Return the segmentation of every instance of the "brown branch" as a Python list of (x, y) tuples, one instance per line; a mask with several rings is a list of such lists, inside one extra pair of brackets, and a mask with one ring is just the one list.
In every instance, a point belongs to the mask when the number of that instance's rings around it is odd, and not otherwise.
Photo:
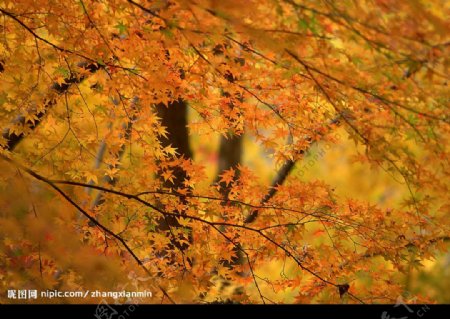
[[(297, 161), (298, 160), (287, 159), (277, 173), (267, 193), (260, 202), (261, 205), (263, 205), (269, 201), (270, 199), (274, 197), (278, 190), (278, 186), (282, 185), (285, 181), (293, 169)], [(257, 208), (248, 215), (244, 222), (246, 224), (254, 222), (258, 215), (259, 211)], [(346, 116), (345, 112), (342, 112), (329, 122), (328, 126), (335, 124), (340, 124), (340, 120)], [(313, 143), (311, 143), (307, 149), (298, 151), (298, 153), (302, 155), (308, 151), (312, 147)], [(304, 139), (311, 142), (312, 138), (308, 136)], [(323, 133), (317, 132), (320, 135), (324, 135)]]
[[(193, 215), (182, 214), (167, 212), (160, 209), (154, 205), (136, 195), (124, 193), (116, 190), (103, 188), (96, 186), (90, 186), (97, 189), (101, 188), (103, 191), (107, 192), (130, 199), (136, 200), (144, 205), (153, 209), (163, 215), (186, 218), (203, 223), (211, 227), (217, 231), (223, 236), (224, 235), (217, 226), (225, 226), (238, 228), (256, 233), (267, 241), (283, 251), (286, 255), (288, 257), (292, 258), (300, 268), (325, 283), (339, 288), (339, 284), (328, 281), (307, 267), (285, 247), (276, 242), (267, 235), (262, 232), (268, 228), (258, 229), (244, 225), (240, 225), (227, 222), (212, 222)], [(88, 185), (79, 182), (63, 181), (57, 181), (54, 180), (50, 181), (58, 185), (58, 183), (85, 187)], [(365, 303), (357, 297), (349, 293), (349, 295), (362, 303)], [(237, 243), (238, 247), (235, 248), (242, 251), (243, 248)]]
[[(383, 250), (379, 250), (375, 252), (367, 253), (367, 252), (361, 255), (351, 263), (355, 264), (362, 260), (366, 259), (385, 255), (385, 251)], [(444, 236), (439, 236), (435, 238), (430, 239), (424, 242), (421, 242), (421, 247), (428, 246), (432, 245), (440, 241), (446, 242), (450, 242), (450, 236), (442, 235)], [(397, 247), (396, 250), (398, 251), (401, 249), (420, 248), (415, 244), (410, 242), (402, 246)], [(349, 260), (338, 267), (342, 269), (350, 264)]]
[(145, 7), (138, 3), (132, 0), (127, 0), (127, 2), (143, 11), (149, 14), (154, 17), (156, 17), (164, 21), (167, 21), (164, 18), (159, 15), (154, 11)]
[(311, 71), (312, 71), (338, 84), (351, 89), (365, 95), (368, 95), (387, 104), (396, 106), (421, 116), (449, 124), (450, 122), (450, 117), (446, 116), (442, 117), (438, 117), (424, 112), (422, 112), (403, 104), (396, 101), (391, 100), (385, 97), (369, 91), (367, 89), (346, 83), (344, 81), (324, 72), (317, 68), (313, 66), (308, 64), (304, 61), (297, 55), (291, 51), (285, 48), (285, 52), (305, 68), (310, 77), (310, 79), (317, 83), (317, 82)]
[(70, 53), (74, 53), (73, 51), (63, 48), (49, 41), (35, 33), (32, 29), (19, 19), (12, 13), (0, 8), (0, 12), (17, 22), (19, 24), (35, 37), (37, 39), (49, 45), (59, 51), (64, 52)]
[[(52, 47), (58, 51), (71, 54), (79, 57), (94, 64), (98, 64), (97, 60), (87, 56), (83, 54), (70, 49), (65, 48), (53, 43), (46, 39), (40, 36), (22, 21), (13, 13), (7, 11), (1, 8), (0, 7), (0, 12), (7, 16), (15, 21), (31, 34), (34, 38), (47, 44)], [(142, 75), (137, 74), (135, 69), (121, 66), (121, 65), (105, 62), (102, 64), (105, 66), (117, 68), (122, 69), (138, 76), (146, 80)], [(114, 59), (111, 60), (114, 61)]]
[[(187, 194), (181, 194), (173, 192), (161, 191), (147, 191), (134, 194), (129, 194), (125, 193), (101, 186), (79, 182), (62, 180), (50, 180), (56, 184), (60, 184), (76, 186), (95, 189), (104, 192), (113, 194), (130, 199), (138, 200), (142, 195), (151, 194), (157, 194), (178, 197), (208, 199), (206, 200), (219, 201), (226, 201), (227, 203), (236, 204), (259, 210), (268, 209), (273, 209), (300, 214), (311, 217), (319, 218), (334, 218), (331, 222), (340, 223), (343, 225), (365, 228), (373, 232), (379, 232), (377, 229), (363, 224), (356, 223), (352, 221), (342, 221), (331, 215), (320, 212), (308, 212), (281, 206), (267, 205), (257, 205), (237, 200), (225, 199), (222, 197), (216, 197)], [(263, 230), (269, 227), (262, 227), (258, 230)], [(173, 216), (181, 217), (182, 215), (177, 214)], [(226, 226), (235, 224), (227, 224), (223, 223)], [(290, 225), (287, 222), (285, 226)], [(273, 226), (269, 226), (270, 229)]]
[[(243, 90), (253, 97), (259, 102), (267, 107), (279, 118), (284, 122), (288, 129), (291, 135), (291, 129), (292, 123), (286, 120), (276, 107), (267, 102), (263, 100), (256, 94), (246, 87), (240, 84), (235, 82), (234, 79), (230, 79), (229, 75), (225, 74), (216, 67), (212, 63), (204, 54), (200, 52), (198, 48), (190, 42), (188, 43), (193, 49), (196, 54), (204, 61), (213, 68), (215, 72), (221, 76), (224, 79)], [(188, 41), (190, 40), (186, 38)]]
[[(125, 122), (122, 127), (123, 131), (123, 136), (125, 141), (129, 141), (131, 137), (132, 127), (134, 121), (135, 121), (136, 117), (137, 116), (133, 115), (126, 124)], [(104, 139), (101, 144), (97, 153), (96, 163), (95, 164), (96, 168), (99, 168), (106, 149), (106, 142)], [(104, 199), (101, 192), (99, 192), (94, 200), (91, 205), (91, 210), (97, 207), (103, 203)], [(106, 175), (103, 179), (103, 183), (110, 184), (108, 185), (114, 186), (117, 182), (117, 178), (112, 178)], [(125, 152), (126, 146), (125, 142), (121, 147), (117, 155), (116, 154), (116, 159), (120, 162)], [(132, 103), (132, 109), (136, 108), (136, 104), (138, 100), (136, 96)], [(115, 164), (113, 165), (109, 165), (109, 169), (115, 169), (119, 164)]]
[[(224, 222), (216, 222), (205, 220), (197, 216), (177, 213), (167, 212), (149, 202), (144, 200), (137, 196), (132, 194), (128, 194), (123, 192), (92, 185), (91, 187), (99, 189), (125, 198), (134, 200), (156, 211), (164, 216), (181, 217), (190, 219), (204, 224), (217, 230), (217, 226), (228, 226), (256, 233), (277, 248), (281, 250), (290, 258), (302, 269), (321, 281), (327, 284), (338, 288), (339, 284), (334, 283), (324, 278), (306, 266), (285, 247), (275, 241), (270, 236), (265, 234), (263, 229), (253, 228), (245, 225), (241, 225)], [(47, 184), (63, 196), (63, 198), (76, 208), (98, 227), (116, 239), (129, 251), (131, 255), (146, 272), (149, 272), (145, 266), (121, 237), (113, 232), (93, 218), (63, 191), (55, 184), (68, 184), (86, 187), (90, 186), (87, 184), (75, 182), (50, 180), (40, 175), (32, 170), (1, 154), (0, 153), (0, 158), (12, 164), (21, 169), (31, 176)], [(354, 298), (362, 303), (364, 302), (357, 297), (349, 294)]]
[[(56, 184), (50, 180), (28, 168), (27, 168), (13, 160), (1, 154), (0, 155), (2, 159), (26, 172), (28, 174), (38, 180), (48, 185), (52, 188), (58, 193), (68, 202), (87, 218), (97, 227), (115, 239), (122, 244), (122, 245), (143, 270), (145, 271), (147, 275), (152, 276), (154, 275), (147, 269), (143, 263), (126, 242), (121, 236), (115, 233), (111, 230), (99, 222), (94, 218), (86, 211), (81, 207), (73, 200), (60, 188)], [(164, 288), (159, 285), (159, 288), (162, 292), (171, 302), (175, 304)]]
[[(51, 86), (49, 96), (44, 103), (44, 106), (42, 110), (35, 110), (33, 115), (34, 115), (35, 120), (26, 119), (25, 115), (19, 115), (11, 122), (9, 126), (16, 126), (18, 125), (25, 126), (33, 130), (40, 124), (47, 111), (57, 103), (57, 98), (62, 95), (68, 92), (72, 85), (82, 82), (87, 76), (71, 73), (70, 76), (64, 79), (64, 83), (55, 83)], [(3, 130), (2, 136), (8, 142), (2, 147), (6, 150), (13, 151), (16, 146), (22, 141), (25, 136), (25, 132), (18, 133), (12, 132), (10, 127), (8, 127)], [(78, 66), (88, 71), (92, 74), (99, 70), (101, 66), (95, 63), (80, 62)]]

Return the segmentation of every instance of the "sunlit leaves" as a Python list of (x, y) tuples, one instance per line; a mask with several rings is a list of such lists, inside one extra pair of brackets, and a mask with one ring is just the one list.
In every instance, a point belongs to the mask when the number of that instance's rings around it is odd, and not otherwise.
[[(355, 2), (291, 1), (184, 1), (101, 1), (11, 1), (2, 8), (3, 36), (0, 45), (0, 124), (5, 133), (2, 140), (2, 153), (8, 153), (6, 139), (25, 134), (11, 157), (48, 179), (74, 181), (82, 184), (58, 186), (78, 207), (78, 211), (50, 186), (26, 176), (22, 169), (2, 171), (2, 222), (3, 282), (18, 282), (23, 286), (42, 277), (43, 287), (63, 286), (73, 290), (92, 285), (107, 289), (122, 280), (131, 268), (144, 274), (143, 264), (152, 276), (147, 285), (162, 284), (181, 302), (199, 301), (197, 294), (211, 291), (214, 274), (245, 286), (248, 302), (262, 302), (258, 286), (276, 302), (339, 302), (351, 294), (369, 302), (389, 302), (401, 292), (401, 276), (445, 248), (440, 239), (448, 234), (448, 108), (448, 7), (438, 0), (425, 5), (419, 1), (369, 1)], [(182, 155), (177, 138), (163, 123), (156, 110), (178, 100), (186, 101), (189, 108), (189, 139), (197, 148), (192, 159)], [(239, 165), (217, 173), (217, 138), (223, 136), (228, 142), (235, 136), (245, 136), (245, 160)], [(268, 182), (285, 163), (295, 163), (295, 169), (280, 184)], [(123, 242), (80, 215), (80, 209), (122, 238)], [(163, 220), (171, 218), (178, 226), (162, 230)], [(257, 209), (259, 215), (252, 224), (243, 221)], [(243, 263), (227, 267), (238, 255), (240, 247)], [(187, 249), (182, 251), (173, 245), (174, 238)], [(141, 264), (124, 248), (127, 243)], [(112, 275), (103, 281), (97, 273)], [(383, 183), (374, 182), (381, 175)]]

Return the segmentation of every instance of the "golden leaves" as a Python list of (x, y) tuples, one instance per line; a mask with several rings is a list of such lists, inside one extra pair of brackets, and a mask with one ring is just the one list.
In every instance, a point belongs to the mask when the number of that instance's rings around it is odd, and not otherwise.
[(170, 143), (169, 145), (163, 148), (163, 150), (162, 150), (165, 155), (172, 156), (176, 156), (174, 155), (178, 154), (176, 150), (176, 148), (172, 147)]
[(221, 177), (220, 182), (224, 182), (226, 186), (229, 186), (230, 183), (233, 182), (233, 181), (235, 177), (235, 170), (232, 168), (231, 168), (227, 170), (222, 174), (219, 176)]
[(90, 171), (85, 171), (83, 174), (85, 178), (87, 183), (91, 183), (98, 184), (98, 179), (96, 174)]
[[(375, 257), (381, 254), (401, 271), (409, 268), (398, 252), (407, 253), (406, 244), (414, 245), (426, 257), (434, 254), (422, 239), (435, 240), (449, 229), (445, 214), (448, 209), (448, 142), (446, 72), (448, 64), (444, 15), (433, 0), (426, 8), (418, 2), (392, 1), (333, 3), (286, 1), (278, 5), (269, 1), (207, 1), (137, 2), (143, 7), (114, 1), (86, 2), (86, 10), (70, 10), (79, 4), (65, 1), (9, 2), (8, 9), (47, 43), (36, 38), (26, 27), (5, 16), (5, 41), (0, 46), (1, 64), (0, 123), (11, 130), (2, 138), (27, 133), (13, 157), (50, 179), (81, 183), (60, 185), (61, 191), (105, 226), (119, 234), (123, 242), (73, 216), (74, 207), (63, 203), (63, 196), (38, 195), (21, 207), (15, 198), (26, 199), (18, 183), (28, 184), (31, 194), (42, 187), (28, 181), (0, 179), (2, 189), (15, 188), (0, 196), (1, 206), (13, 217), (1, 219), (7, 236), (1, 244), (8, 260), (8, 281), (19, 273), (23, 284), (27, 278), (39, 279), (36, 257), (40, 248), (29, 241), (38, 239), (49, 216), (22, 229), (18, 218), (47, 210), (58, 216), (41, 252), (48, 271), (65, 270), (57, 280), (45, 277), (49, 286), (83, 287), (98, 269), (119, 276), (134, 266), (130, 252), (125, 252), (122, 242), (129, 243), (137, 258), (171, 290), (184, 280), (180, 294), (206, 291), (212, 273), (241, 282), (250, 292), (250, 302), (260, 302), (256, 282), (267, 295), (272, 288), (279, 293), (271, 296), (276, 301), (339, 301), (339, 294), (355, 293), (369, 299), (374, 290), (389, 299), (397, 292), (400, 273)], [(179, 98), (189, 104), (189, 135), (181, 138), (195, 145), (195, 155), (188, 159), (180, 156), (178, 136), (162, 125), (153, 105), (168, 105)], [(244, 134), (243, 157), (229, 169), (217, 173), (220, 134), (228, 141)], [(237, 257), (235, 241), (250, 259), (230, 268), (223, 266)], [(15, 256), (14, 231), (32, 237), (18, 242), (24, 256)], [(282, 179), (275, 174), (286, 163), (292, 163), (293, 171)], [(243, 219), (257, 209), (259, 214), (254, 223), (246, 224)], [(175, 226), (161, 230), (164, 218), (173, 218)], [(20, 114), (28, 125), (9, 122)], [(186, 248), (182, 252), (173, 245), (174, 237)], [(390, 292), (383, 280), (391, 280), (396, 290)], [(120, 265), (108, 268), (103, 256)], [(355, 276), (356, 284), (349, 289), (344, 284)], [(296, 300), (288, 287), (302, 291)], [(71, 51), (55, 53), (55, 45)], [(434, 246), (444, 251), (444, 244), (438, 240)], [(321, 278), (345, 288), (340, 291)], [(60, 254), (67, 243), (71, 254)], [(13, 270), (12, 264), (33, 270)], [(281, 279), (274, 279), (281, 269), (286, 272)], [(107, 281), (97, 283), (103, 288), (111, 286)], [(370, 165), (379, 169), (375, 172), (365, 169)], [(40, 119), (34, 111), (45, 111)], [(104, 68), (92, 74), (100, 63)], [(74, 242), (64, 239), (73, 234)], [(143, 9), (157, 13), (154, 17)]]
[(168, 169), (163, 172), (162, 173), (161, 175), (165, 181), (169, 181), (173, 183), (174, 175), (173, 176), (173, 171)]

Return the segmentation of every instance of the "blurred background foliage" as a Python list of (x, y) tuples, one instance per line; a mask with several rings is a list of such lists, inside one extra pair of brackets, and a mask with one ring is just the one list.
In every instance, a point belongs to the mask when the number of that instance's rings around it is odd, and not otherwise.
[[(306, 181), (320, 180), (324, 181), (335, 189), (337, 195), (342, 198), (355, 198), (368, 201), (383, 208), (390, 209), (401, 208), (403, 200), (409, 195), (406, 185), (379, 167), (369, 166), (353, 160), (359, 152), (363, 152), (363, 148), (350, 139), (345, 129), (340, 128), (333, 134), (334, 142), (327, 142), (321, 141), (313, 146), (302, 161), (298, 164), (292, 174), (299, 176)], [(420, 295), (440, 303), (450, 303), (450, 296), (448, 292), (450, 285), (450, 252), (446, 253), (436, 252), (436, 259), (426, 260), (419, 262), (411, 262), (411, 267), (403, 274), (406, 294)], [(255, 170), (262, 182), (268, 185), (273, 178), (276, 166), (270, 155), (261, 148), (250, 135), (244, 135), (243, 164), (248, 166)], [(203, 163), (210, 182), (215, 177), (217, 157), (220, 139), (220, 135), (202, 136), (191, 134), (192, 147), (196, 156), (196, 161)], [(298, 275), (298, 268), (291, 261), (286, 263), (274, 262), (257, 271), (271, 280), (277, 280)], [(287, 287), (283, 293), (287, 302), (296, 302), (295, 297), (298, 293)], [(263, 290), (264, 295), (275, 300), (280, 292), (268, 288)], [(390, 262), (376, 256), (378, 267), (392, 269)], [(328, 302), (333, 297), (329, 296), (318, 296), (311, 302), (321, 302), (321, 297)], [(370, 277), (361, 272), (360, 280), (370, 285)], [(195, 121), (197, 117), (195, 112), (190, 112), (191, 121)], [(251, 294), (257, 294), (256, 288)], [(338, 298), (333, 302), (340, 302)], [(448, 241), (446, 246), (450, 248)]]

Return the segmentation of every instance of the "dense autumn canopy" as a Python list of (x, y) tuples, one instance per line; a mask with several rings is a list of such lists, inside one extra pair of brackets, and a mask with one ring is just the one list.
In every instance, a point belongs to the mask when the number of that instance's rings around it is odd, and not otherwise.
[[(449, 163), (450, 114), (449, 110), (450, 2), (443, 0), (366, 0), (362, 1), (294, 0), (0, 0), (0, 144), (0, 286), (3, 292), (10, 288), (80, 290), (146, 289), (154, 292), (148, 303), (190, 303), (225, 300), (219, 280), (237, 288), (226, 300), (245, 303), (366, 303), (393, 302), (405, 292), (405, 273), (446, 250), (450, 227)], [(400, 195), (386, 204), (369, 196), (353, 196), (351, 191), (310, 172), (312, 165), (330, 162), (329, 153), (338, 151), (333, 159), (335, 172), (359, 165), (369, 170), (351, 176), (355, 186), (383, 174)], [(74, 298), (50, 302), (97, 302), (101, 299), (82, 300)], [(434, 301), (425, 295), (417, 295), (415, 301)], [(350, 141), (353, 149), (338, 148)]]

